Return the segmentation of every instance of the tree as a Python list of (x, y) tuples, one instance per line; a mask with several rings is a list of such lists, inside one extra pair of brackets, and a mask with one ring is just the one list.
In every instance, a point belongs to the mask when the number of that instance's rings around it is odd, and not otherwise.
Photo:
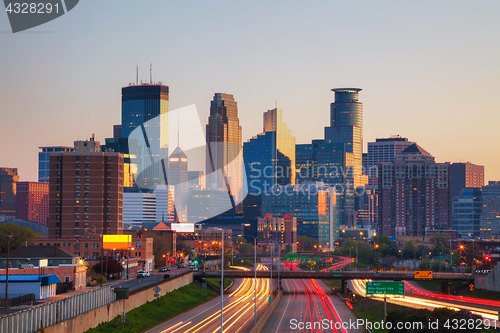
[(310, 251), (314, 250), (314, 245), (318, 245), (319, 244), (317, 240), (311, 237), (303, 235), (297, 237), (297, 241), (299, 242), (300, 248), (301, 250), (306, 251)]
[(10, 242), (10, 249), (11, 251), (19, 247), (23, 246), (33, 238), (42, 237), (30, 229), (31, 228), (21, 226), (17, 224), (11, 223), (4, 223), (0, 225), (0, 253), (2, 254), (7, 252), (8, 238), (3, 236), (12, 235)]
[(443, 233), (439, 233), (434, 235), (430, 238), (431, 243), (432, 241), (433, 246), (431, 250), (433, 256), (449, 256), (450, 252), (450, 250), (448, 245), (451, 237), (449, 234)]
[(409, 240), (405, 245), (403, 252), (403, 258), (406, 259), (414, 259), (414, 256), (418, 257), (417, 253), (418, 251), (417, 246), (413, 240)]
[[(105, 258), (104, 256), (102, 265), (103, 269), (103, 275), (106, 271), (106, 266), (108, 275), (118, 274), (122, 272), (123, 268), (120, 262), (121, 261), (116, 260), (111, 257), (107, 257), (107, 267), (106, 264), (106, 256)], [(101, 272), (101, 263), (99, 262), (95, 264), (94, 263), (93, 270), (98, 274), (102, 273)]]

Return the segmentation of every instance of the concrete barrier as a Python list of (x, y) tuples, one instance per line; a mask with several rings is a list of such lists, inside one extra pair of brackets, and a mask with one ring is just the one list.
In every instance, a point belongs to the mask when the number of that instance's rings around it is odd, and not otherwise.
[[(101, 323), (110, 321), (122, 314), (123, 311), (127, 312), (136, 308), (147, 302), (155, 299), (154, 295), (153, 286), (142, 291), (131, 294), (129, 299), (120, 300), (84, 313), (78, 316), (52, 326), (45, 328), (45, 333), (82, 333), (97, 326)], [(162, 296), (170, 292), (193, 282), (193, 272), (189, 272), (179, 277), (175, 277), (159, 284), (155, 284), (160, 288), (159, 295)]]
[(280, 291), (280, 292), (277, 296), (273, 301), (271, 305), (257, 322), (257, 325), (249, 332), (252, 333), (260, 333), (267, 322), (271, 314), (278, 304), (283, 294), (283, 291)]

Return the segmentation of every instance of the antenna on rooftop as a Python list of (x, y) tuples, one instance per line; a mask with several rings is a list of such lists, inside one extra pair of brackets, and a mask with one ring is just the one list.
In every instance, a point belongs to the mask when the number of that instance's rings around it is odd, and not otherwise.
[(152, 84), (152, 63), (150, 63), (150, 84)]

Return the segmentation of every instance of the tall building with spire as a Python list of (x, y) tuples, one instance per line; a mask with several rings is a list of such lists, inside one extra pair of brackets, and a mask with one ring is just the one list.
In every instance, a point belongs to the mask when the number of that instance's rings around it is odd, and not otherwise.
[(264, 191), (275, 185), (284, 185), (295, 184), (295, 137), (292, 136), (291, 130), (287, 128), (287, 124), (282, 121), (282, 110), (276, 108), (263, 113), (263, 132), (253, 137), (243, 144), (243, 150), (249, 193), (254, 194), (259, 194)]
[(211, 103), (210, 110), (210, 114), (206, 128), (207, 153), (206, 174), (206, 185), (208, 189), (220, 189), (227, 190), (231, 196), (233, 201), (233, 207), (237, 203), (241, 202), (243, 198), (243, 171), (241, 167), (242, 131), (241, 127), (239, 123), (237, 103), (234, 99), (233, 95), (221, 93), (216, 93)]
[(180, 147), (176, 147), (172, 154), (170, 155), (168, 164), (169, 176), (168, 174), (169, 187), (173, 187), (173, 193), (175, 210), (178, 222), (187, 222), (187, 212), (188, 190), (188, 160), (187, 156)]

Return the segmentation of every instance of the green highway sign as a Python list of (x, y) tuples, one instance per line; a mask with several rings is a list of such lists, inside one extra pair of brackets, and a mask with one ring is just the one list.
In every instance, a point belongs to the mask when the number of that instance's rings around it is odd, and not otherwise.
[(301, 262), (308, 262), (309, 260), (309, 256), (301, 256), (300, 259)]
[(313, 260), (317, 262), (322, 260), (321, 259), (320, 257), (319, 257), (313, 257)]
[(405, 295), (405, 291), (404, 282), (396, 282), (380, 281), (382, 282), (376, 281), (372, 281), (370, 282), (366, 282), (366, 295), (375, 295), (373, 294), (382, 295)]
[(285, 257), (285, 261), (298, 261), (298, 256), (296, 255), (286, 255)]
[(333, 277), (342, 277), (342, 275), (340, 274), (334, 274)]

